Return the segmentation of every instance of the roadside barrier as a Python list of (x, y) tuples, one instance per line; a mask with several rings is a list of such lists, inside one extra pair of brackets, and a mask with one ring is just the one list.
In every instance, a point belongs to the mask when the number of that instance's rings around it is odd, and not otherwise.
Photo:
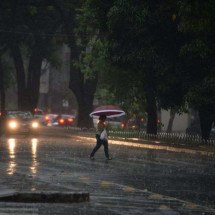
[(156, 134), (148, 134), (144, 131), (109, 131), (109, 135), (112, 137), (116, 138), (119, 137), (127, 139), (128, 138), (137, 138), (141, 140), (161, 141), (174, 145), (189, 145), (198, 146), (204, 144), (211, 145), (215, 145), (215, 139), (203, 140), (200, 136), (196, 135), (190, 135), (178, 133), (171, 133), (159, 132), (155, 135)]
[[(201, 138), (201, 136), (197, 135), (190, 135), (183, 133), (173, 133), (159, 132), (155, 135), (156, 134), (147, 134), (146, 131), (138, 130), (109, 130), (109, 134), (110, 138), (116, 138), (129, 139), (133, 138), (140, 141), (148, 140), (149, 141), (158, 141), (162, 143), (163, 142), (167, 143), (171, 145), (178, 145), (195, 146), (206, 145), (215, 146), (215, 138), (213, 137), (207, 141)], [(82, 133), (92, 135), (96, 132), (94, 128), (91, 129), (74, 127), (66, 127), (58, 128), (60, 127), (54, 129), (70, 132), (69, 133), (72, 131), (74, 133)]]

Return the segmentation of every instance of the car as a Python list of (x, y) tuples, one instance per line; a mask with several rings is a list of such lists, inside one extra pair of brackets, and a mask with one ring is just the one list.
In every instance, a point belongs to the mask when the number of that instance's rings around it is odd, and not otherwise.
[(45, 117), (44, 111), (41, 109), (35, 108), (34, 111), (34, 118), (37, 118), (38, 120), (41, 124), (45, 124), (45, 120), (44, 115)]
[(47, 126), (51, 126), (55, 124), (56, 120), (56, 119), (58, 116), (58, 114), (48, 113), (44, 115), (44, 123), (43, 124)]
[(75, 117), (74, 115), (64, 114), (59, 114), (55, 119), (53, 124), (55, 125), (62, 126), (74, 126), (75, 124)]
[(7, 136), (9, 135), (20, 134), (28, 134), (37, 135), (39, 132), (40, 128), (40, 124), (38, 121), (38, 119), (35, 119), (33, 115), (30, 111), (11, 110), (10, 111), (6, 111), (3, 121), (2, 125), (2, 129), (3, 133)]
[[(125, 117), (123, 116), (119, 116), (121, 117), (115, 117), (107, 118), (106, 122), (104, 123), (107, 124), (109, 129), (111, 128), (112, 129), (119, 129), (123, 128), (123, 120)], [(99, 120), (98, 117), (93, 117), (93, 124), (96, 129), (97, 124)]]

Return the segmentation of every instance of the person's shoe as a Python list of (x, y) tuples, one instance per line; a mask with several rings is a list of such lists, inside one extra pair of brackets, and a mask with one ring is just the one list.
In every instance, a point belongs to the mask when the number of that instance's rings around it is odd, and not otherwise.
[(107, 157), (106, 160), (112, 160), (112, 157)]
[(93, 160), (95, 159), (93, 156), (89, 156), (90, 159)]

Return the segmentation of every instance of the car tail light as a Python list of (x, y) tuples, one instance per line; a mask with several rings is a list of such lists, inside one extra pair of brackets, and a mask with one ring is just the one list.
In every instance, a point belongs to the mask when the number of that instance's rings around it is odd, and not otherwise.
[(74, 120), (73, 118), (68, 118), (68, 122), (72, 123)]
[(65, 121), (62, 117), (60, 120), (59, 118), (59, 123), (62, 124), (64, 124)]
[(47, 115), (45, 115), (45, 120), (48, 121), (50, 120), (50, 117)]

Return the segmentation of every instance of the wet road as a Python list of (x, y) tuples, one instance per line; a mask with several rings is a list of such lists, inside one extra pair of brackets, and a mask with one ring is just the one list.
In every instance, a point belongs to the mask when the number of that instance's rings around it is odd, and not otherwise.
[(0, 214), (150, 214), (172, 214), (215, 214), (215, 171), (215, 158), (212, 156), (207, 156), (196, 153), (192, 153), (188, 150), (184, 152), (177, 152), (177, 150), (160, 150), (155, 147), (147, 148), (142, 145), (110, 140), (109, 146), (110, 152), (114, 159), (110, 161), (105, 160), (104, 153), (102, 148), (97, 152), (95, 161), (90, 161), (88, 156), (95, 143), (94, 137), (86, 137), (69, 134), (60, 136), (41, 136), (36, 139), (22, 137), (22, 136), (11, 139), (2, 138), (0, 144), (0, 194), (16, 191), (86, 191), (90, 193), (90, 201), (83, 203), (64, 204), (18, 203), (0, 202)]

